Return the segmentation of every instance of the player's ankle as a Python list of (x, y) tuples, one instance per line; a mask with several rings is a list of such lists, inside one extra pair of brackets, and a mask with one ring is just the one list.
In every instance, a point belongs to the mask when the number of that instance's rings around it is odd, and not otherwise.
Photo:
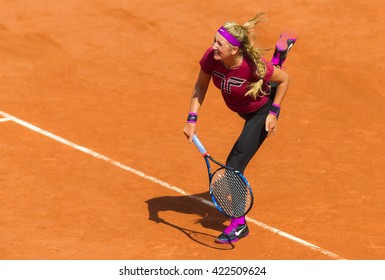
[(238, 225), (242, 225), (246, 223), (245, 220), (245, 216), (240, 216), (242, 217), (235, 218), (231, 218), (231, 224), (235, 227), (240, 226)]

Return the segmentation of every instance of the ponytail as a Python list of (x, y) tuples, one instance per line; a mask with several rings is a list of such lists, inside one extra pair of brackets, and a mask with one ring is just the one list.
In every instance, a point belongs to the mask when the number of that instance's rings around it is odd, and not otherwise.
[(255, 67), (255, 76), (258, 80), (255, 82), (250, 84), (249, 90), (246, 92), (245, 96), (249, 96), (255, 99), (271, 94), (269, 90), (265, 91), (263, 88), (264, 81), (263, 80), (266, 74), (266, 66), (262, 59), (262, 55), (269, 49), (263, 49), (254, 47), (254, 40), (255, 38), (253, 30), (256, 25), (261, 22), (265, 21), (267, 20), (263, 17), (264, 13), (259, 13), (242, 25), (239, 25), (235, 23), (226, 23), (224, 26), (231, 34), (241, 42), (242, 46), (239, 50), (251, 59)]

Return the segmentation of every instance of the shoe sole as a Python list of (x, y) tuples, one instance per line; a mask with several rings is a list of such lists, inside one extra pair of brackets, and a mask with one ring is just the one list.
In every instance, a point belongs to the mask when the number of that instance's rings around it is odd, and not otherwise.
[(285, 51), (286, 51), (286, 55), (290, 50), (292, 46), (293, 46), (297, 39), (297, 36), (292, 35), (294, 34), (283, 33), (279, 39), (276, 44), (276, 47), (280, 52)]
[(273, 64), (281, 66), (284, 62), (289, 52), (293, 46), (296, 41), (298, 36), (295, 32), (291, 31), (284, 31), (280, 36), (276, 44), (276, 53), (278, 52), (280, 57), (274, 56), (272, 59)]
[(233, 240), (215, 240), (216, 243), (223, 244), (229, 244), (234, 243), (245, 237), (246, 237), (250, 234), (248, 233), (246, 233), (246, 234), (240, 237)]

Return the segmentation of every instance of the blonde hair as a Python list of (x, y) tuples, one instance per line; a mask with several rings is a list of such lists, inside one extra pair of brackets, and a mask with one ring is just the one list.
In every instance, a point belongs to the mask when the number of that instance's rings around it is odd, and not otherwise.
[(264, 78), (266, 74), (266, 66), (262, 59), (262, 54), (269, 49), (258, 48), (254, 47), (254, 29), (255, 25), (267, 20), (263, 17), (264, 13), (259, 13), (242, 25), (234, 23), (226, 23), (222, 26), (237, 39), (242, 45), (240, 51), (246, 54), (252, 61), (255, 66), (255, 74), (258, 79), (256, 82), (250, 84), (250, 88), (244, 96), (250, 96), (255, 99), (258, 97), (262, 97), (270, 94), (269, 90), (265, 91), (263, 90)]

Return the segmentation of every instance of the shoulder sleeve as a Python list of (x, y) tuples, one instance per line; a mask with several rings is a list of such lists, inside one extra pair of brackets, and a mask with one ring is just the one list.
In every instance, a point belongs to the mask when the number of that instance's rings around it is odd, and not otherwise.
[(208, 48), (199, 62), (202, 70), (202, 71), (207, 74), (211, 74), (214, 67), (216, 63), (216, 61), (214, 58), (214, 51), (211, 46), (209, 49)]
[(263, 58), (263, 62), (265, 63), (266, 69), (266, 74), (264, 78), (264, 81), (269, 82), (274, 71), (273, 64), (269, 61), (267, 61), (267, 60)]

